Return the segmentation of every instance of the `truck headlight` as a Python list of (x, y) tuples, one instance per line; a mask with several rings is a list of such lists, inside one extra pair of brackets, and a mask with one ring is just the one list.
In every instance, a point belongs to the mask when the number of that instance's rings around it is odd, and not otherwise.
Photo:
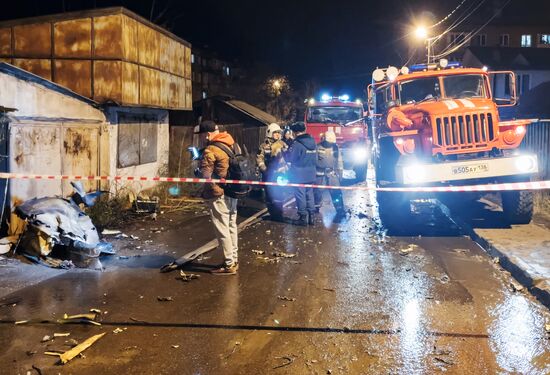
[(368, 156), (368, 149), (365, 147), (356, 147), (352, 149), (352, 153), (353, 159), (356, 162), (364, 162), (367, 160)]
[(536, 169), (536, 163), (535, 159), (531, 156), (525, 155), (517, 158), (515, 162), (516, 168), (520, 171), (525, 173), (533, 171)]
[(426, 176), (426, 172), (425, 168), (421, 165), (417, 164), (413, 164), (404, 168), (404, 173), (405, 181), (411, 182), (414, 183), (422, 182)]

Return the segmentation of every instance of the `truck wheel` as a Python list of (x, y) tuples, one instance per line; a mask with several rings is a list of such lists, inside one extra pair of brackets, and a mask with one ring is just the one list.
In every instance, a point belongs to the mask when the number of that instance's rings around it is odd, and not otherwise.
[(510, 224), (527, 224), (531, 221), (533, 214), (533, 191), (508, 191), (501, 193), (503, 210), (505, 216)]
[(390, 230), (402, 228), (407, 225), (407, 222), (411, 215), (410, 200), (405, 197), (400, 193), (387, 192), (383, 191), (378, 191), (377, 196), (379, 216), (382, 223), (386, 228)]

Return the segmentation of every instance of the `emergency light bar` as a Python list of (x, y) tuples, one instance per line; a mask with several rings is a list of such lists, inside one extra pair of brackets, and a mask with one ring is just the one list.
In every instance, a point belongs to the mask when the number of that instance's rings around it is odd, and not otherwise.
[(445, 64), (439, 64), (433, 63), (429, 64), (423, 63), (425, 64), (418, 64), (412, 65), (409, 69), (410, 72), (418, 72), (431, 70), (435, 70), (439, 68), (448, 69), (452, 69), (462, 67), (462, 65), (458, 62), (448, 62)]

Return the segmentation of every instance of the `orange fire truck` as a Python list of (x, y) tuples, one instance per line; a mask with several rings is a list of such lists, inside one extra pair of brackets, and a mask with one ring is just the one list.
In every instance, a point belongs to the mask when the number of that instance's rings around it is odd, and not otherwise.
[[(498, 107), (516, 105), (515, 77), (513, 72), (489, 72), (485, 69), (464, 68), (458, 64), (443, 60), (436, 64), (421, 64), (400, 69), (393, 67), (374, 71), (372, 84), (368, 86), (370, 124), (373, 132), (373, 157), (377, 187), (453, 186), (486, 183), (527, 182), (538, 170), (538, 161), (536, 155), (520, 152), (519, 147), (526, 133), (526, 128), (533, 120), (500, 121)], [(391, 223), (411, 213), (411, 200), (433, 198), (433, 194), (411, 193), (396, 193), (380, 191), (377, 195), (380, 216), (383, 222)], [(503, 212), (511, 224), (530, 223), (533, 211), (533, 198), (532, 191), (501, 191)], [(505, 98), (495, 98), (490, 86), (495, 80), (508, 86), (509, 96)], [(456, 199), (464, 199), (459, 193), (452, 193)]]

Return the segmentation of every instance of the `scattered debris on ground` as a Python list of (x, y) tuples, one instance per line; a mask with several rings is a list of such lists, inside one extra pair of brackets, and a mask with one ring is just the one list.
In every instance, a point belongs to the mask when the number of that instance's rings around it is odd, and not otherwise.
[(116, 329), (112, 331), (114, 335), (115, 334), (122, 333), (124, 330), (118, 327)]
[(296, 301), (296, 298), (286, 297), (288, 296), (279, 296), (281, 295), (277, 296), (277, 297), (279, 300), (288, 301)]
[(100, 233), (103, 235), (119, 235), (123, 233), (119, 230), (109, 229), (105, 229)]
[(282, 356), (280, 357), (275, 357), (275, 359), (279, 359), (284, 360), (284, 363), (281, 364), (274, 367), (272, 368), (275, 369), (285, 367), (292, 364), (295, 360), (295, 358), (290, 356)]
[(80, 323), (96, 325), (100, 325), (102, 324), (96, 321), (101, 313), (98, 309), (91, 309), (89, 313), (80, 314), (72, 315), (64, 314), (62, 319), (58, 319), (57, 322), (62, 324), (73, 323)]
[(165, 297), (157, 296), (157, 301), (162, 302), (171, 302), (173, 301), (173, 297), (169, 296)]
[(402, 248), (399, 250), (399, 254), (404, 256), (407, 255), (412, 252), (417, 248), (418, 248), (418, 245), (414, 244), (409, 244), (408, 247), (404, 248)]
[(257, 255), (264, 255), (265, 253), (265, 251), (261, 250), (251, 250), (252, 252), (253, 253)]
[(50, 355), (58, 356), (61, 364), (65, 364), (79, 355), (85, 350), (91, 346), (97, 341), (103, 337), (107, 333), (102, 333), (97, 335), (96, 335), (89, 338), (80, 344), (69, 350), (63, 353), (51, 352), (45, 352), (45, 354)]
[(277, 263), (281, 260), (278, 258), (274, 258), (258, 256), (255, 258), (263, 262), (268, 263)]
[(296, 256), (296, 254), (283, 252), (275, 252), (271, 255), (277, 258), (292, 258)]
[(520, 292), (524, 290), (524, 287), (520, 284), (514, 281), (513, 281), (511, 282), (510, 283), (510, 287), (513, 292)]
[(186, 282), (188, 282), (195, 279), (199, 279), (200, 277), (200, 275), (194, 274), (188, 274), (181, 270), (180, 269), (180, 274), (176, 279)]

